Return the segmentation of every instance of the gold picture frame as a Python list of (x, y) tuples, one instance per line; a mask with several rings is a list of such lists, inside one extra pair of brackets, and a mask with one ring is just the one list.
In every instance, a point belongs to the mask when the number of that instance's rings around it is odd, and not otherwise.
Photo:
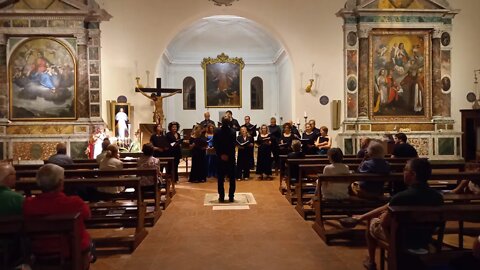
[(245, 65), (243, 59), (238, 57), (232, 58), (222, 52), (217, 58), (204, 58), (201, 65), (204, 70), (205, 92), (205, 107), (209, 108), (242, 108), (242, 71)]
[[(119, 129), (124, 129), (123, 131), (125, 132), (123, 138), (130, 138), (130, 137), (132, 130), (128, 128), (128, 124), (132, 121), (130, 121), (131, 115), (132, 110), (131, 109), (130, 103), (120, 103), (115, 101), (111, 101), (113, 102), (110, 102), (110, 126), (114, 137), (121, 138), (119, 131)], [(124, 123), (119, 123), (123, 120), (117, 121), (117, 114), (119, 114), (118, 117), (121, 117), (119, 113), (120, 113), (120, 109), (123, 109), (123, 111), (126, 115), (127, 119), (122, 121), (127, 121)], [(127, 125), (126, 127), (122, 127), (123, 124)]]
[(12, 120), (28, 121), (55, 120), (73, 120), (77, 118), (76, 109), (77, 75), (77, 63), (75, 55), (71, 48), (62, 40), (58, 38), (48, 37), (36, 37), (32, 38), (26, 38), (17, 43), (17, 40), (9, 42), (9, 47), (13, 50), (9, 58), (8, 65), (9, 97), (9, 118)]
[(432, 102), (431, 47), (431, 33), (426, 30), (373, 30), (369, 37), (369, 118), (374, 121), (383, 122), (388, 121), (407, 122), (428, 121), (432, 119)]

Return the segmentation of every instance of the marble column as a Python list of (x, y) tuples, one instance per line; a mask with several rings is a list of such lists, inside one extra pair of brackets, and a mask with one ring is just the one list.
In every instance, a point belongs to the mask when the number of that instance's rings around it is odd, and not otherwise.
[(359, 56), (358, 79), (359, 79), (358, 86), (358, 113), (359, 119), (368, 119), (368, 110), (369, 102), (368, 98), (369, 86), (368, 78), (369, 52), (369, 42), (368, 40), (369, 30), (361, 29), (358, 31), (359, 37)]
[(77, 79), (77, 118), (90, 118), (89, 107), (89, 97), (88, 72), (87, 49), (87, 36), (85, 32), (76, 35), (77, 41), (77, 50), (78, 54), (77, 57), (78, 61), (77, 72), (78, 70)]
[(0, 122), (7, 121), (8, 117), (8, 103), (9, 105), (8, 98), (9, 94), (8, 89), (8, 83), (7, 70), (8, 66), (7, 59), (7, 39), (5, 34), (0, 34)]
[(441, 55), (441, 37), (442, 31), (438, 30), (434, 30), (432, 36), (432, 114), (433, 118), (447, 117), (451, 115), (450, 94), (444, 94), (442, 90), (441, 66), (442, 62)]

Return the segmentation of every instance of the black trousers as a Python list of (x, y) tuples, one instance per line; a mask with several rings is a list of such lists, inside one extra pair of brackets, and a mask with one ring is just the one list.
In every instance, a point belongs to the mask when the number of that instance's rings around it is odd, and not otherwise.
[(219, 157), (218, 156), (217, 165), (217, 182), (219, 198), (224, 200), (225, 194), (225, 189), (224, 187), (225, 177), (229, 177), (229, 190), (228, 195), (231, 200), (232, 198), (233, 200), (236, 187), (235, 172), (235, 160), (233, 159), (228, 161), (224, 161)]

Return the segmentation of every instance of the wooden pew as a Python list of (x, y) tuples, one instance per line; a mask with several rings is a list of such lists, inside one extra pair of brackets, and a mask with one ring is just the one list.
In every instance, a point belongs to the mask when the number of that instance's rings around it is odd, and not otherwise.
[[(60, 259), (62, 254), (48, 254), (49, 258), (59, 259), (55, 261), (55, 267), (63, 269), (81, 270), (86, 269), (85, 261), (81, 251), (81, 236), (78, 232), (78, 228), (81, 221), (78, 213), (67, 215), (56, 215), (34, 218), (25, 219), (21, 216), (3, 217), (0, 218), (0, 238), (5, 240), (4, 236), (18, 236), (18, 240), (22, 242), (32, 240), (47, 235), (58, 235), (69, 240), (70, 258), (66, 258)], [(42, 265), (42, 258), (46, 255), (39, 255), (26, 247), (30, 245), (23, 245), (19, 243), (21, 248), (20, 252), (22, 253), (21, 263), (29, 263), (35, 269), (46, 265)], [(13, 269), (15, 265), (1, 264), (0, 269)], [(30, 255), (35, 255), (37, 259), (33, 264), (29, 261)], [(47, 265), (51, 267), (52, 265)]]
[(446, 264), (454, 258), (458, 258), (472, 251), (471, 250), (457, 249), (447, 249), (442, 245), (444, 225), (441, 225), (438, 240), (439, 244), (435, 253), (430, 253), (423, 255), (412, 255), (403, 244), (403, 237), (407, 229), (417, 227), (423, 224), (444, 224), (449, 221), (463, 222), (465, 221), (480, 222), (480, 205), (442, 205), (444, 206), (432, 207), (402, 206), (390, 206), (389, 211), (391, 215), (390, 228), (390, 234), (388, 243), (382, 243), (381, 260), (382, 270), (385, 256), (385, 248), (388, 252), (388, 269), (393, 270), (402, 269), (406, 267), (401, 265), (401, 261), (405, 259), (405, 255), (410, 256), (415, 256), (428, 266), (441, 266)]
[[(130, 178), (99, 178), (77, 179), (64, 179), (64, 187), (72, 189), (82, 187), (115, 187), (122, 186), (128, 188), (133, 188), (134, 192), (128, 193), (112, 194), (111, 196), (119, 200), (123, 199), (130, 200), (127, 203), (114, 201), (100, 202), (90, 203), (89, 206), (92, 212), (92, 218), (85, 221), (87, 228), (91, 229), (108, 228), (119, 228), (124, 227), (131, 228), (135, 228), (135, 234), (121, 237), (103, 237), (94, 239), (97, 247), (117, 247), (126, 249), (132, 253), (148, 234), (145, 228), (146, 214), (146, 205), (142, 197), (140, 181), (140, 177), (132, 177)], [(17, 181), (15, 189), (18, 191), (21, 190), (28, 196), (39, 189), (35, 180), (30, 178)]]
[[(314, 201), (315, 221), (312, 227), (325, 242), (329, 244), (331, 239), (351, 239), (355, 230), (350, 230), (339, 227), (328, 231), (325, 226), (329, 220), (335, 220), (342, 217), (365, 213), (388, 202), (388, 196), (381, 200), (365, 200), (354, 197), (344, 200), (327, 200), (322, 198), (321, 191), (321, 187), (319, 194), (316, 194), (316, 200)], [(351, 183), (357, 181), (369, 181), (396, 182), (403, 181), (403, 173), (392, 173), (388, 175), (359, 173), (344, 175), (318, 175), (319, 185), (323, 182), (346, 182)], [(451, 180), (460, 180), (464, 179), (471, 180), (480, 178), (480, 173), (476, 172), (449, 172), (447, 173), (433, 173), (429, 181), (433, 184), (438, 181)], [(450, 204), (480, 204), (480, 195), (459, 195), (446, 193), (444, 196), (445, 203)], [(335, 226), (336, 224), (328, 224)]]
[[(326, 156), (312, 155), (308, 155), (303, 159), (287, 159), (287, 155), (280, 155), (280, 168), (279, 189), (282, 194), (285, 194), (286, 190), (284, 189), (283, 182), (288, 175), (290, 166), (294, 166), (302, 164), (330, 164), (330, 162)], [(353, 164), (359, 164), (365, 159), (361, 158), (355, 158), (344, 158), (343, 161), (344, 163)], [(407, 163), (405, 162), (412, 158), (393, 158), (387, 157), (386, 160), (390, 163)]]
[[(87, 170), (65, 170), (65, 179), (84, 178), (91, 178), (120, 177), (135, 176), (139, 177), (143, 176), (156, 177), (156, 169), (145, 169), (127, 168), (129, 169), (107, 171), (101, 170), (93, 170), (95, 169)], [(151, 214), (147, 215), (147, 223), (153, 225), (157, 221), (161, 214), (160, 205), (161, 207), (161, 192), (158, 183), (155, 183), (155, 190), (158, 190), (152, 196), (154, 210)], [(20, 180), (24, 178), (34, 178), (36, 174), (37, 170), (21, 170), (16, 172), (17, 179)], [(165, 209), (171, 201), (168, 180), (167, 180), (165, 196), (164, 207)]]
[[(165, 210), (171, 202), (172, 192), (170, 192), (171, 184), (167, 185), (163, 188), (159, 186), (159, 190), (160, 194), (158, 198), (159, 198), (159, 205)], [(96, 160), (90, 160), (89, 159), (90, 163), (76, 163), (68, 165), (61, 166), (66, 170), (98, 170), (100, 165), (94, 161)], [(13, 166), (15, 167), (16, 171), (33, 170), (38, 170), (44, 164), (17, 164)], [(156, 206), (155, 201), (156, 203), (157, 197), (153, 194), (149, 192), (144, 194), (144, 199), (149, 199), (153, 200), (153, 203), (148, 203), (148, 206)], [(137, 161), (129, 161), (127, 162), (123, 162), (124, 169), (133, 169), (137, 167)], [(169, 184), (171, 181), (171, 177), (164, 177), (166, 184)], [(170, 165), (165, 161), (161, 161), (160, 164), (166, 166)], [(162, 195), (166, 198), (162, 201)]]
[[(305, 219), (312, 217), (316, 214), (311, 206), (307, 206), (303, 203), (313, 198), (313, 192), (316, 187), (316, 182), (318, 174), (322, 174), (324, 167), (328, 164), (299, 164), (299, 172), (298, 181), (293, 185), (287, 185), (288, 188), (290, 186), (294, 188), (287, 189), (286, 197), (291, 204), (296, 204), (295, 208), (300, 215)], [(465, 170), (465, 162), (452, 162), (447, 163), (441, 162), (432, 162), (431, 165), (433, 172), (446, 169), (447, 170), (454, 170), (461, 172)], [(430, 183), (432, 187), (441, 190), (452, 190), (457, 184), (457, 180), (449, 181), (443, 181), (439, 180)], [(390, 163), (391, 168), (391, 172), (402, 172), (406, 163)], [(347, 164), (352, 171), (357, 171), (359, 164)], [(290, 177), (287, 177), (287, 184), (289, 184)]]

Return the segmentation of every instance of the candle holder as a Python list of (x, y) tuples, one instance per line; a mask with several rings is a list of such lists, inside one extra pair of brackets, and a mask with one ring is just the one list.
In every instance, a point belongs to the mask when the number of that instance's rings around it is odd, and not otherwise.
[(308, 117), (308, 116), (304, 116), (304, 122), (306, 125)]
[(281, 126), (283, 123), (283, 117), (281, 116), (279, 117), (280, 123)]

